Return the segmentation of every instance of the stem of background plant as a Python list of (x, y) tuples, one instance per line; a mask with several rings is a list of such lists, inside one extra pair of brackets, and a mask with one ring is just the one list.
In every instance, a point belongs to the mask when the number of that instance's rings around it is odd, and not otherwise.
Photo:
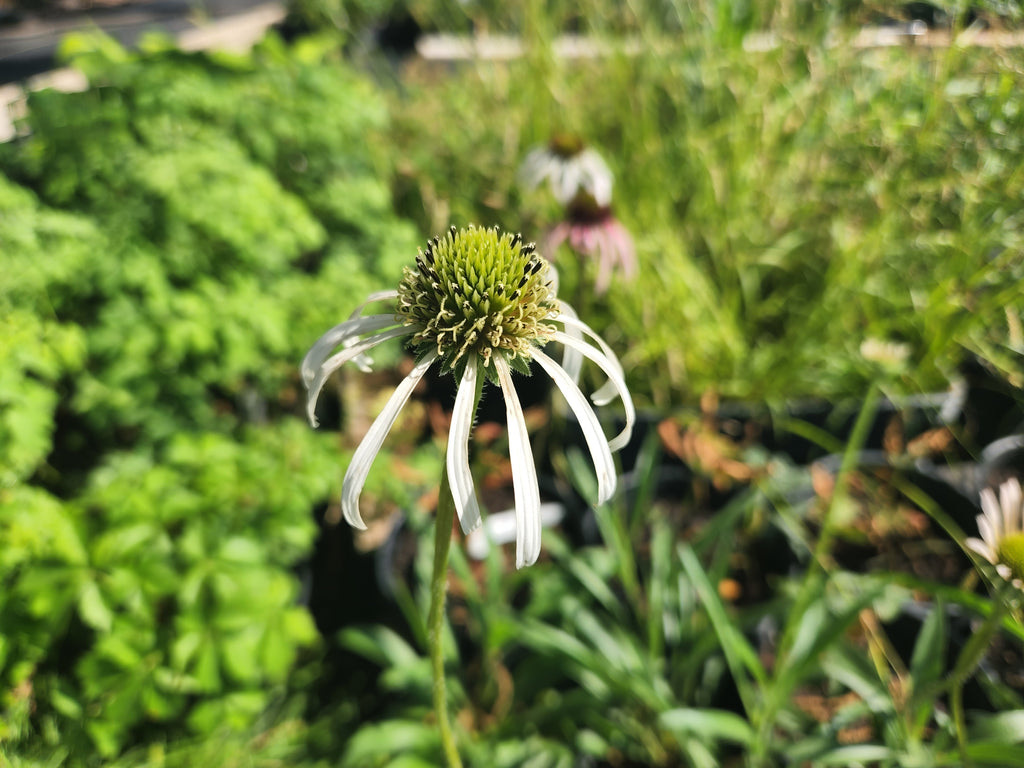
[(967, 751), (967, 737), (963, 703), (963, 688), (985, 655), (992, 639), (1000, 627), (1008, 609), (1007, 595), (1002, 593), (1002, 589), (1011, 585), (1006, 585), (1002, 588), (998, 587), (993, 598), (993, 607), (983, 624), (973, 633), (964, 647), (949, 677), (950, 709), (953, 720), (962, 763), (965, 768), (972, 768), (973, 764)]
[(812, 552), (812, 557), (781, 640), (779, 649), (780, 657), (788, 651), (814, 589), (815, 582), (826, 569), (825, 561), (834, 537), (833, 512), (845, 496), (850, 473), (854, 467), (857, 457), (866, 441), (873, 418), (876, 412), (880, 393), (877, 385), (872, 384), (866, 395), (852, 430), (837, 473), (831, 495), (822, 517), (819, 535)]
[(429, 652), (433, 678), (433, 703), (442, 746), (449, 768), (461, 768), (462, 765), (449, 720), (444, 662), (444, 624), (449, 552), (455, 511), (454, 501), (451, 493), (446, 467), (442, 467), (442, 474), (435, 523), (435, 545), (430, 593), (431, 597), (427, 623)]
[(853, 470), (858, 454), (865, 443), (878, 404), (880, 389), (873, 383), (866, 394), (845, 449), (829, 500), (822, 517), (819, 534), (812, 551), (812, 556), (779, 641), (775, 667), (764, 698), (764, 704), (758, 718), (757, 729), (758, 738), (754, 748), (754, 764), (760, 764), (759, 760), (766, 762), (776, 714), (792, 692), (782, 689), (779, 683), (786, 668), (789, 654), (802, 621), (821, 579), (827, 577), (826, 559), (834, 536), (834, 511), (845, 495), (849, 474)]

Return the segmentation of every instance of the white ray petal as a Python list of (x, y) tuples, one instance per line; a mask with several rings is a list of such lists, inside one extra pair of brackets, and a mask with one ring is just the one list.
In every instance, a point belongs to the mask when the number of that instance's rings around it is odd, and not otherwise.
[(979, 515), (976, 519), (979, 531), (983, 541), (993, 549), (997, 548), (999, 542), (996, 536), (991, 522), (987, 515)]
[(426, 371), (437, 360), (437, 354), (433, 352), (417, 364), (396, 388), (384, 408), (374, 421), (355, 451), (343, 480), (342, 497), (342, 510), (345, 520), (354, 527), (362, 529), (366, 528), (358, 509), (359, 498), (373, 461), (395, 421), (401, 409), (405, 405), (414, 389)]
[[(985, 539), (995, 546), (997, 546), (999, 541), (1005, 533), (1005, 528), (1003, 524), (1003, 514), (997, 498), (994, 492), (989, 488), (983, 488), (980, 495), (981, 504), (985, 520), (989, 528), (990, 538)], [(979, 530), (981, 526), (981, 521), (979, 518)]]
[(318, 369), (337, 346), (363, 334), (377, 331), (397, 324), (393, 315), (373, 315), (362, 318), (351, 318), (330, 329), (317, 340), (306, 354), (301, 365), (301, 373), (304, 384), (308, 387), (310, 382), (314, 379)]
[(458, 387), (452, 418), (446, 454), (446, 465), (449, 482), (456, 509), (463, 532), (468, 534), (480, 526), (481, 520), (479, 505), (475, 495), (472, 475), (470, 470), (468, 445), (473, 421), (478, 370), (476, 364), (468, 364)]
[[(583, 358), (575, 349), (567, 345), (563, 354), (562, 366), (574, 383), (579, 384)], [(565, 328), (564, 333), (583, 342), (584, 338), (582, 331), (577, 328), (565, 323), (566, 317), (578, 322), (578, 316), (574, 308), (566, 302), (559, 301), (560, 314), (554, 319), (558, 322), (562, 322)]]
[(609, 441), (609, 449), (613, 452), (617, 451), (627, 445), (631, 438), (636, 416), (635, 408), (627, 388), (622, 374), (600, 350), (563, 332), (556, 331), (552, 339), (568, 347), (573, 348), (599, 366), (606, 375), (616, 394), (622, 401), (625, 411), (625, 425), (620, 433), (616, 437)]
[(311, 424), (316, 427), (315, 407), (320, 393), (329, 376), (342, 365), (381, 343), (390, 339), (413, 333), (413, 329), (407, 326), (401, 326), (369, 337), (351, 346), (344, 349), (325, 361), (316, 372), (312, 381), (307, 384), (308, 391), (307, 398), (307, 415)]
[(508, 365), (501, 357), (495, 356), (494, 363), (506, 407), (509, 446), (512, 469), (517, 526), (516, 547), (516, 565), (517, 569), (534, 563), (539, 555), (541, 543), (541, 519), (539, 486), (524, 415), (512, 379)]
[(559, 305), (561, 313), (554, 318), (555, 322), (563, 322), (566, 331), (577, 335), (581, 334), (591, 339), (613, 363), (621, 373), (623, 369), (616, 354), (600, 335), (595, 332), (589, 325), (579, 319), (577, 313), (568, 303), (560, 300)]
[[(365, 300), (353, 310), (349, 317), (351, 321), (360, 316), (365, 307), (372, 303), (388, 300), (397, 300), (399, 293), (396, 289), (390, 289), (376, 292), (369, 294)], [(356, 357), (352, 361), (362, 372), (367, 373), (371, 372), (373, 360), (367, 354), (363, 354)], [(351, 341), (346, 341), (344, 346), (351, 346)]]
[(996, 562), (998, 559), (994, 549), (986, 542), (975, 538), (966, 538), (965, 543), (966, 547), (985, 558), (988, 562)]
[(557, 385), (577, 418), (594, 462), (598, 481), (598, 504), (602, 503), (611, 498), (615, 491), (617, 476), (608, 441), (605, 437), (599, 422), (589, 402), (569, 376), (557, 363), (541, 351), (535, 348), (532, 352), (533, 358), (540, 364)]
[[(566, 331), (572, 335), (581, 337), (588, 336), (602, 351), (612, 363), (617, 371), (624, 377), (624, 372), (621, 364), (611, 347), (595, 332), (585, 323), (579, 320), (574, 310), (564, 302), (560, 302), (563, 315), (555, 318), (556, 322), (562, 322)], [(606, 405), (617, 395), (617, 389), (610, 380), (591, 395), (593, 402), (598, 405)]]
[(348, 319), (354, 319), (360, 315), (365, 307), (372, 303), (388, 300), (394, 300), (398, 298), (398, 291), (393, 289), (376, 292), (369, 294), (363, 302), (355, 308)]
[(1001, 483), (999, 497), (1003, 514), (1004, 530), (1004, 535), (1021, 532), (1021, 509), (1022, 497), (1020, 483), (1015, 477)]

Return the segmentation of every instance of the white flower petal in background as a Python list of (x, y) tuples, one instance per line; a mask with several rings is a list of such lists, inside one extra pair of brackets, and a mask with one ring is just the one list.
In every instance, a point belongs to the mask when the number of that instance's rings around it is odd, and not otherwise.
[(982, 514), (976, 518), (981, 538), (968, 538), (965, 543), (968, 548), (995, 566), (999, 576), (1019, 589), (1024, 590), (1024, 497), (1020, 482), (1017, 478), (1011, 478), (1000, 484), (998, 500), (992, 489), (986, 487), (981, 493)]
[(568, 154), (551, 147), (538, 147), (529, 152), (521, 165), (519, 173), (520, 184), (531, 190), (547, 181), (556, 200), (562, 205), (567, 205), (582, 192), (586, 193), (600, 206), (610, 205), (612, 196), (613, 180), (612, 172), (602, 157), (594, 149), (582, 147), (579, 151)]
[[(478, 560), (485, 559), (492, 545), (503, 545), (516, 541), (517, 531), (517, 521), (515, 508), (489, 514), (484, 521), (483, 525), (468, 535), (466, 539), (467, 554), (472, 558)], [(540, 517), (542, 528), (550, 528), (559, 524), (565, 516), (565, 507), (559, 502), (545, 502), (540, 505)]]

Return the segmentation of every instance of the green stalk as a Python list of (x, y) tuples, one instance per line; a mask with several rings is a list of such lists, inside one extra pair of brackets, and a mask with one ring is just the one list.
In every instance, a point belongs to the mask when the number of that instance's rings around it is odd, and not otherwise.
[(858, 454), (866, 442), (871, 424), (877, 410), (880, 394), (878, 386), (873, 383), (868, 389), (845, 448), (830, 500), (824, 511), (819, 534), (812, 551), (812, 556), (799, 588), (779, 643), (775, 669), (771, 680), (763, 692), (764, 703), (754, 719), (757, 724), (757, 739), (753, 747), (752, 765), (764, 765), (768, 763), (769, 747), (777, 713), (791, 694), (795, 680), (789, 680), (783, 685), (786, 669), (799, 627), (818, 590), (829, 577), (828, 560), (835, 535), (834, 513), (837, 506), (845, 497), (851, 473), (855, 469)]
[(463, 768), (449, 719), (443, 651), (445, 606), (448, 569), (448, 560), (455, 509), (446, 470), (443, 466), (435, 525), (435, 547), (430, 591), (431, 599), (427, 620), (428, 644), (433, 680), (432, 688), (434, 709), (443, 751), (449, 768)]
[(965, 768), (970, 768), (974, 765), (967, 751), (967, 738), (965, 717), (963, 705), (963, 689), (984, 657), (989, 648), (990, 642), (1001, 627), (1007, 611), (1006, 595), (1002, 593), (1007, 585), (997, 585), (996, 592), (993, 597), (993, 605), (991, 611), (980, 628), (972, 634), (962, 651), (949, 677), (950, 707), (962, 762)]
[[(430, 587), (431, 600), (427, 620), (427, 634), (433, 681), (432, 689), (434, 709), (443, 751), (449, 768), (463, 768), (450, 723), (448, 711), (443, 649), (445, 606), (448, 569), (448, 560), (455, 514), (455, 506), (447, 471), (447, 460), (442, 468), (435, 524), (435, 541), (433, 569)], [(473, 413), (477, 410), (481, 399), (485, 376), (478, 371), (473, 403)]]

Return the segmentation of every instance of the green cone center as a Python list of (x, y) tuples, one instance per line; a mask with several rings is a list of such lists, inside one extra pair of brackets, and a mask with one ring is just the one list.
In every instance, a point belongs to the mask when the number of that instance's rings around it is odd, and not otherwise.
[(422, 354), (435, 349), (440, 357), (443, 371), (454, 370), (458, 373), (474, 358), (488, 368), (491, 358), (498, 354), (511, 364), (519, 358), (529, 360), (531, 348), (545, 344), (555, 328), (545, 322), (556, 315), (555, 300), (549, 283), (547, 262), (536, 254), (534, 245), (524, 243), (520, 235), (469, 226), (461, 231), (453, 227), (445, 236), (432, 238), (418, 256), (415, 269), (405, 268), (398, 290), (399, 296), (397, 315), (399, 321), (417, 328), (410, 342)]
[(1014, 578), (1024, 581), (1024, 533), (1008, 533), (999, 541), (997, 553), (999, 562), (1007, 566), (1010, 570)]

